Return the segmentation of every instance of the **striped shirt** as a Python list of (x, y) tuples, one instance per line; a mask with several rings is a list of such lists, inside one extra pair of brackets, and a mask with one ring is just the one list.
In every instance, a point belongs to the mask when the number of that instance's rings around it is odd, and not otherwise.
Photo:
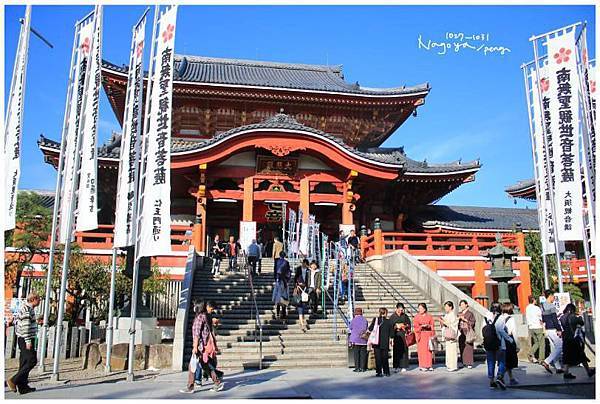
[(24, 303), (20, 309), (16, 317), (17, 322), (16, 325), (16, 335), (25, 339), (26, 344), (32, 344), (34, 339), (36, 338), (38, 327), (35, 314), (34, 309), (29, 303)]

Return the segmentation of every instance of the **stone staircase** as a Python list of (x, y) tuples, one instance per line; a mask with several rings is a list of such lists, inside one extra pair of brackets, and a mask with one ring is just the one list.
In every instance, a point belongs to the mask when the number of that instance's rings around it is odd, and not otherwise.
[[(331, 314), (326, 319), (321, 315), (304, 315), (308, 320), (309, 330), (305, 333), (300, 330), (298, 315), (294, 309), (289, 310), (287, 323), (275, 318), (276, 310), (271, 300), (273, 287), (273, 259), (262, 259), (262, 275), (254, 277), (254, 284), (257, 304), (263, 328), (263, 368), (324, 367), (341, 367), (347, 365), (347, 350), (345, 338), (333, 339), (333, 320)], [(221, 324), (217, 329), (217, 342), (221, 351), (218, 360), (220, 368), (258, 368), (259, 347), (258, 336), (253, 313), (254, 305), (246, 275), (242, 271), (235, 273), (226, 273), (227, 262), (222, 261), (219, 276), (214, 278), (210, 273), (210, 265), (195, 274), (192, 297), (215, 301), (218, 307), (217, 314)], [(184, 363), (188, 363), (192, 349), (191, 330), (193, 315), (188, 321), (184, 353)], [(338, 330), (345, 332), (345, 325), (342, 319), (338, 318)]]
[[(334, 319), (331, 300), (326, 300), (326, 318), (321, 314), (307, 316), (310, 329), (305, 333), (301, 331), (294, 307), (289, 308), (287, 324), (275, 318), (275, 309), (271, 299), (273, 284), (273, 260), (264, 258), (262, 262), (262, 275), (254, 277), (254, 282), (257, 304), (263, 328), (263, 368), (336, 367), (348, 367), (346, 336), (346, 327), (341, 315), (337, 314), (337, 336), (333, 331)], [(214, 278), (210, 273), (210, 260), (207, 266), (195, 274), (192, 299), (214, 300), (217, 304), (217, 315), (221, 323), (217, 330), (217, 341), (221, 352), (217, 359), (222, 369), (258, 368), (259, 345), (253, 312), (254, 306), (245, 272), (226, 273), (227, 261), (222, 261), (219, 276)], [(360, 264), (355, 269), (356, 306), (363, 308), (363, 314), (368, 321), (376, 316), (380, 307), (388, 307), (388, 315), (392, 314), (398, 301), (404, 303), (409, 317), (413, 318), (418, 303), (425, 302), (434, 318), (442, 314), (442, 308), (400, 274), (386, 272), (384, 282), (365, 264)], [(190, 316), (187, 327), (184, 355), (184, 364), (188, 363), (192, 351), (191, 328), (194, 316)], [(409, 349), (412, 364), (417, 363), (416, 346)], [(444, 363), (444, 353), (436, 353), (436, 363)], [(475, 360), (485, 359), (482, 351), (476, 350)], [(441, 336), (440, 325), (436, 320), (436, 333)], [(347, 308), (345, 303), (339, 307), (347, 315)], [(333, 297), (333, 287), (328, 290)]]

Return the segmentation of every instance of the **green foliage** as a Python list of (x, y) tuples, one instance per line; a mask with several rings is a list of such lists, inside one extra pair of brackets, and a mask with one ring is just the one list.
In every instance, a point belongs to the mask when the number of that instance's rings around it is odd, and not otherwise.
[[(544, 276), (541, 239), (539, 233), (530, 232), (525, 235), (525, 243), (526, 255), (531, 256), (530, 271), (530, 276), (532, 291), (532, 295), (537, 297), (543, 294), (544, 288)], [(555, 286), (553, 281), (556, 277), (556, 261), (554, 256), (548, 255), (546, 259), (550, 284), (551, 288)]]
[(564, 292), (566, 292), (570, 293), (571, 301), (572, 303), (576, 304), (576, 302), (580, 301), (584, 301), (584, 297), (582, 292), (580, 288), (576, 284), (570, 283), (565, 283), (564, 285), (563, 283), (563, 288)]
[(5, 285), (13, 288), (18, 284), (23, 270), (30, 266), (30, 262), (36, 254), (40, 253), (42, 249), (46, 248), (51, 228), (51, 221), (52, 213), (50, 209), (43, 206), (41, 196), (32, 192), (20, 192), (17, 198), (16, 221), (16, 225), (15, 229), (5, 233), (5, 247), (15, 247), (14, 253), (6, 254), (5, 263)]

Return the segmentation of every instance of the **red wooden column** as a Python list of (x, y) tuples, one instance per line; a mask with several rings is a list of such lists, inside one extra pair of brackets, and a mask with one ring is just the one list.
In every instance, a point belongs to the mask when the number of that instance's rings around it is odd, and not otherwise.
[(242, 221), (253, 221), (253, 195), (254, 181), (254, 177), (246, 177), (244, 180), (244, 189), (243, 210), (243, 214)]
[(305, 178), (300, 180), (300, 201), (299, 206), (303, 213), (303, 223), (309, 223), (309, 213), (310, 191), (310, 184), (309, 179)]
[[(517, 288), (518, 304), (520, 309), (523, 314), (528, 304), (528, 298), (532, 293), (531, 289), (530, 270), (530, 261), (518, 261), (518, 267), (520, 271), (520, 275), (519, 277), (521, 282)], [(516, 238), (519, 254), (519, 256), (525, 256), (525, 246), (524, 233), (518, 231), (516, 234)]]
[(383, 255), (384, 251), (384, 242), (383, 233), (381, 227), (380, 219), (376, 217), (374, 224), (374, 232), (373, 230), (374, 238), (374, 255)]
[(485, 261), (474, 261), (474, 273), (475, 283), (472, 288), (472, 295), (474, 299), (478, 296), (486, 296), (486, 278), (485, 271), (487, 266)]

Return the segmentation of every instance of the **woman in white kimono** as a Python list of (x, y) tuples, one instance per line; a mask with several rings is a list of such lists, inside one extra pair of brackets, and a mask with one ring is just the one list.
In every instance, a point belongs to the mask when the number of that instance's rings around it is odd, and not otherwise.
[(448, 300), (444, 305), (445, 315), (438, 318), (442, 326), (442, 336), (445, 342), (445, 354), (447, 370), (451, 372), (458, 370), (458, 328), (459, 320), (454, 311), (454, 303)]

